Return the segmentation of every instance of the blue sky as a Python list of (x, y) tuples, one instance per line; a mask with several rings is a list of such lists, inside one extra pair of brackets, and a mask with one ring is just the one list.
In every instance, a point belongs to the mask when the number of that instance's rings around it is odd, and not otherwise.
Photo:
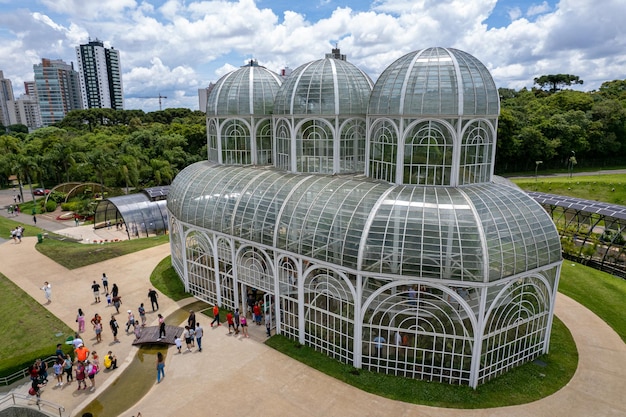
[(266, 0), (0, 0), (0, 69), (12, 82), (16, 96), (23, 92), (23, 82), (33, 79), (32, 65), (46, 58), (76, 62), (74, 47), (95, 37), (120, 50), (127, 109), (139, 108), (149, 111), (158, 109), (158, 101), (138, 97), (165, 95), (164, 106), (198, 108), (197, 90), (253, 58), (275, 72), (287, 66), (293, 68), (323, 57), (336, 42), (350, 61), (364, 70), (374, 79), (397, 58), (411, 51), (433, 46), (455, 47), (474, 55), (490, 69), (498, 86), (513, 88), (532, 87), (534, 77), (545, 74), (568, 73), (580, 76), (585, 82), (580, 88), (586, 90), (597, 89), (603, 81), (626, 78), (626, 1), (622, 0), (545, 0)]

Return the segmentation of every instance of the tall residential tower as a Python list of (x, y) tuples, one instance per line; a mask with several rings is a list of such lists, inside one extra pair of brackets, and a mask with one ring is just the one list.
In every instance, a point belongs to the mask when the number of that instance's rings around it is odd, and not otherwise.
[(103, 42), (97, 39), (76, 47), (77, 60), (80, 77), (81, 92), (82, 98), (85, 108), (100, 108), (123, 109), (124, 107), (120, 60), (119, 51), (112, 48), (105, 48)]
[(62, 120), (68, 112), (72, 110), (83, 109), (83, 105), (80, 92), (78, 72), (74, 70), (73, 64), (68, 64), (61, 60), (54, 60), (43, 58), (41, 64), (36, 64), (33, 66), (35, 78), (35, 91), (41, 114), (41, 121), (43, 126), (48, 126)]

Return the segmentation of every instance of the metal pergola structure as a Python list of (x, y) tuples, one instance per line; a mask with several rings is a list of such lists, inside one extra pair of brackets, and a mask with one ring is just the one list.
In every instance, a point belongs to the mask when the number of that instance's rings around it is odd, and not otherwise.
[(602, 202), (537, 192), (529, 192), (528, 194), (544, 207), (551, 216), (559, 231), (563, 242), (564, 256), (588, 264), (592, 267), (626, 279), (626, 248), (624, 236), (626, 232), (626, 207)]

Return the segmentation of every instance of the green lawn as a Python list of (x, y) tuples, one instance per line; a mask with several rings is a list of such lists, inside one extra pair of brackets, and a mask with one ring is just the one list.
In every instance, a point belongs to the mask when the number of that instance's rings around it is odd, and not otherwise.
[(168, 256), (161, 261), (156, 267), (152, 273), (150, 279), (152, 285), (162, 293), (166, 295), (173, 300), (176, 301), (192, 296), (191, 294), (185, 292), (184, 285), (171, 264), (171, 256)]
[(267, 340), (266, 344), (293, 358), (326, 374), (363, 390), (380, 396), (404, 402), (449, 408), (489, 408), (528, 403), (548, 396), (563, 387), (573, 377), (578, 361), (578, 354), (570, 333), (559, 319), (555, 317), (551, 342), (551, 353), (540, 358), (547, 366), (542, 366), (532, 363), (528, 363), (480, 386), (475, 390), (467, 386), (458, 386), (434, 382), (428, 382), (392, 376), (361, 370), (357, 370), (350, 366), (342, 364), (335, 360), (308, 347), (299, 345), (293, 341), (281, 336), (274, 336)]
[(626, 296), (626, 280), (614, 276), (571, 261), (564, 261), (560, 279), (559, 291), (582, 304), (592, 311), (613, 328), (626, 344), (626, 322), (625, 318)]
[(100, 262), (141, 250), (167, 243), (169, 240), (169, 235), (162, 235), (160, 236), (121, 241), (102, 244), (85, 244), (47, 239), (36, 245), (36, 249), (41, 253), (56, 261), (58, 263), (69, 269), (74, 269)]
[[(64, 343), (67, 337), (74, 335), (74, 331), (53, 315), (43, 306), (29, 295), (23, 291), (5, 276), (0, 273), (0, 317), (2, 317), (2, 343), (0, 343), (0, 376), (6, 376), (33, 363), (36, 358), (42, 358), (54, 355), (57, 343)], [(69, 346), (64, 345), (65, 350), (68, 354), (71, 350)]]
[(576, 176), (571, 178), (567, 177), (540, 177), (535, 180), (534, 178), (512, 179), (512, 181), (526, 191), (533, 191), (600, 201), (621, 205), (626, 205), (626, 174), (604, 174), (602, 175)]

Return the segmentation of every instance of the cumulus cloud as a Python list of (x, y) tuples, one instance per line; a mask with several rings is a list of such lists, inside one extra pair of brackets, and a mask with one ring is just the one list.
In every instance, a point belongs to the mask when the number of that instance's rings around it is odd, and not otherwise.
[[(573, 73), (585, 80), (584, 89), (597, 88), (602, 81), (623, 77), (626, 58), (626, 31), (621, 19), (626, 13), (626, 3), (622, 0), (604, 0), (598, 13), (598, 4), (584, 0), (568, 0), (536, 2), (523, 10), (516, 6), (508, 10), (509, 21), (497, 28), (488, 27), (485, 22), (494, 12), (498, 0), (375, 0), (357, 10), (331, 1), (294, 2), (280, 10), (273, 0), (164, 0), (103, 0), (96, 2), (77, 0), (26, 0), (25, 4), (9, 13), (0, 14), (0, 56), (11, 56), (1, 68), (19, 91), (18, 82), (32, 78), (32, 65), (43, 57), (76, 61), (74, 46), (96, 37), (121, 52), (124, 88), (129, 109), (135, 96), (168, 95), (168, 106), (175, 101), (197, 109), (196, 90), (252, 58), (273, 71), (277, 71), (286, 66), (293, 68), (312, 60), (321, 58), (337, 43), (348, 59), (376, 79), (386, 66), (405, 53), (430, 46), (456, 47), (471, 53), (487, 65), (499, 86), (512, 88), (531, 87), (533, 78), (547, 73)], [(138, 98), (134, 105), (146, 108)]]

